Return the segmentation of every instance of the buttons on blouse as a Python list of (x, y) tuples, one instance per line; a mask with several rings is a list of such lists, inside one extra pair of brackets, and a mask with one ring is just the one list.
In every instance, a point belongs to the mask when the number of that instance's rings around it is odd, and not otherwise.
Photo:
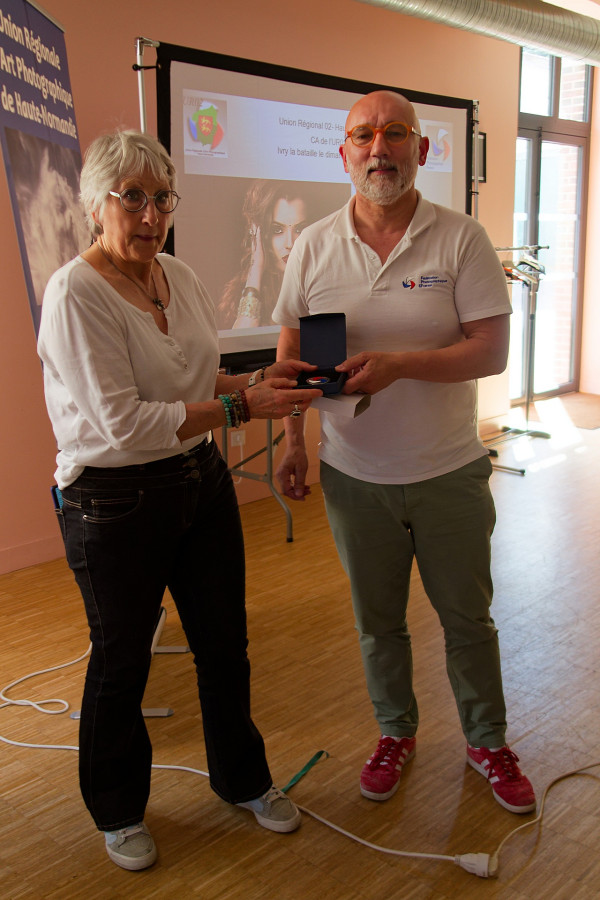
[(188, 364), (184, 353), (173, 338), (167, 337), (167, 342), (170, 346), (174, 348), (176, 354), (179, 358), (181, 360), (182, 366), (186, 371), (189, 370), (189, 364)]

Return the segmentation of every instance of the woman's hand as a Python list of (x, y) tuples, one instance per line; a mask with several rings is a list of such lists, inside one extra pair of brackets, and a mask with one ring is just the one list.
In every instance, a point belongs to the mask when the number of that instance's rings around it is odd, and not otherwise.
[(282, 378), (269, 378), (269, 379), (245, 390), (245, 394), (251, 418), (278, 419), (287, 417), (296, 409), (303, 413), (310, 405), (311, 401), (322, 395), (322, 391), (313, 389), (293, 389), (294, 380)]
[(264, 374), (264, 379), (279, 378), (286, 378), (296, 380), (298, 375), (304, 371), (308, 372), (316, 370), (317, 366), (298, 360), (291, 359), (274, 363), (266, 368)]

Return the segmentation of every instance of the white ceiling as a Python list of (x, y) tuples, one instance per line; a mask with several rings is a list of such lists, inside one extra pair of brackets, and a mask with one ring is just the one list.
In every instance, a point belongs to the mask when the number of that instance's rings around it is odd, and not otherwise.
[[(551, 4), (586, 16), (600, 20), (600, 0), (562, 0), (562, 2), (558, 2), (554, 0)], [(544, 0), (544, 2), (550, 2), (550, 0)]]

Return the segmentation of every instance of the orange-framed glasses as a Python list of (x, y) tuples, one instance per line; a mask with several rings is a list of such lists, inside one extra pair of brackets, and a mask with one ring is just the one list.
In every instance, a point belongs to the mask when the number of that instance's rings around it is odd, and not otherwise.
[(421, 138), (422, 136), (416, 129), (402, 122), (397, 121), (393, 121), (380, 128), (375, 127), (369, 124), (359, 124), (346, 133), (345, 141), (350, 138), (353, 144), (358, 147), (366, 147), (371, 146), (375, 139), (377, 133), (382, 133), (386, 141), (390, 144), (395, 145), (399, 145), (405, 142), (410, 134), (414, 134)]

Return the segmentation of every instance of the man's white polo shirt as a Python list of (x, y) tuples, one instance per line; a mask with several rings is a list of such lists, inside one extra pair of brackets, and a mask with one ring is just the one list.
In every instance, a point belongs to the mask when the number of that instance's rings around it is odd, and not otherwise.
[[(504, 272), (487, 234), (478, 222), (466, 215), (431, 203), (419, 196), (416, 212), (404, 236), (383, 265), (375, 251), (359, 239), (353, 221), (354, 197), (344, 208), (305, 229), (296, 242), (287, 264), (280, 296), (272, 318), (279, 324), (298, 329), (298, 317), (327, 312), (346, 313), (348, 357), (362, 351), (404, 351), (441, 348), (464, 339), (460, 324), (511, 312)], [(400, 379), (372, 397), (370, 408), (355, 419), (321, 413), (321, 459), (352, 477), (379, 483), (411, 483), (447, 473), (487, 454), (477, 435), (475, 381), (450, 384)]]

